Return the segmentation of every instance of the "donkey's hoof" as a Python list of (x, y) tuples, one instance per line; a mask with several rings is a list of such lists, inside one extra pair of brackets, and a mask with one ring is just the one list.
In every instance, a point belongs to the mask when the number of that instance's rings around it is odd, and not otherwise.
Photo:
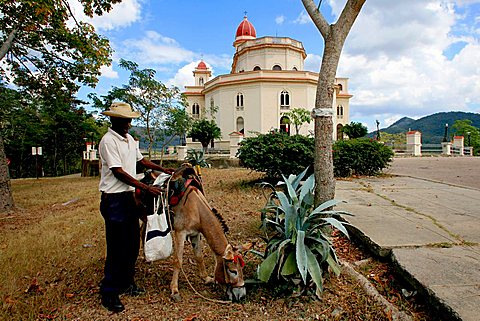
[(181, 297), (179, 293), (173, 293), (172, 292), (171, 297), (175, 302), (179, 302), (181, 301)]
[(210, 277), (206, 277), (205, 280), (205, 284), (210, 284), (214, 283), (215, 279), (214, 281), (214, 278)]

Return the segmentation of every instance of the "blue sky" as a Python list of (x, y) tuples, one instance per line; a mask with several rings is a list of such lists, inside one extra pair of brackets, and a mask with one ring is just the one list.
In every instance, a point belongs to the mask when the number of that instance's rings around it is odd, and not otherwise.
[[(416, 118), (437, 112), (455, 110), (480, 113), (480, 0), (367, 0), (344, 46), (337, 76), (350, 78), (351, 108), (350, 117), (352, 121), (360, 121), (373, 130), (377, 118), (383, 128), (404, 116)], [(80, 97), (85, 98), (87, 93), (94, 91), (103, 95), (113, 86), (120, 86), (127, 81), (128, 74), (117, 66), (119, 58), (136, 61), (141, 67), (157, 69), (157, 79), (170, 85), (184, 86), (193, 82), (192, 70), (201, 58), (212, 68), (214, 76), (229, 72), (234, 51), (233, 43), (236, 30), (246, 10), (249, 21), (256, 27), (257, 37), (278, 35), (293, 38), (302, 42), (307, 53), (305, 69), (318, 72), (323, 48), (323, 39), (307, 15), (300, 0), (278, 0), (210, 1), (124, 0), (108, 14), (90, 21), (99, 33), (109, 38), (115, 52), (113, 66), (104, 69), (97, 89), (81, 88)], [(327, 20), (333, 24), (343, 7), (345, 0), (324, 0), (321, 9)], [(77, 9), (76, 16), (82, 16)]]

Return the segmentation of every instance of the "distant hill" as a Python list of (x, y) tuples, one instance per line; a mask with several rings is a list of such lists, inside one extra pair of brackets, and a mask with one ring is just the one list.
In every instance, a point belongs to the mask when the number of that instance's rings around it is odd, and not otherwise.
[[(441, 112), (427, 116), (426, 116), (416, 120), (406, 117), (399, 120), (387, 128), (380, 129), (380, 131), (392, 134), (401, 133), (405, 133), (410, 130), (419, 130), (422, 134), (422, 143), (429, 144), (440, 143), (443, 139), (445, 128), (445, 124), (449, 124), (449, 131), (448, 129), (449, 138), (451, 138), (453, 133), (453, 125), (456, 120), (461, 120), (468, 119), (472, 121), (472, 125), (480, 129), (480, 114), (476, 113), (460, 112)], [(374, 131), (368, 135), (372, 137), (376, 134)]]
[[(139, 137), (140, 139), (140, 149), (147, 149), (148, 147), (148, 140), (146, 134), (146, 128), (144, 127), (137, 126), (133, 126), (130, 131), (131, 135), (133, 131), (134, 138), (135, 137)], [(176, 135), (170, 143), (168, 144), (172, 146), (180, 145), (180, 138)], [(163, 140), (158, 140), (160, 141), (155, 142), (153, 148), (155, 150), (160, 150), (163, 144)], [(169, 138), (168, 136), (167, 141)]]

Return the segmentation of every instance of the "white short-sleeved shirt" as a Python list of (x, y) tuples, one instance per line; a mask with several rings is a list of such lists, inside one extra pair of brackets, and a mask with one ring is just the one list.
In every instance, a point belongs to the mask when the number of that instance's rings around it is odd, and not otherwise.
[(133, 177), (136, 177), (136, 163), (143, 158), (143, 157), (139, 150), (136, 142), (129, 133), (126, 138), (109, 128), (107, 133), (102, 138), (99, 145), (100, 171), (101, 177), (100, 179), (99, 190), (108, 193), (116, 193), (128, 191), (134, 191), (134, 187), (130, 186), (119, 180), (115, 177), (110, 169), (116, 167), (120, 167), (127, 173)]

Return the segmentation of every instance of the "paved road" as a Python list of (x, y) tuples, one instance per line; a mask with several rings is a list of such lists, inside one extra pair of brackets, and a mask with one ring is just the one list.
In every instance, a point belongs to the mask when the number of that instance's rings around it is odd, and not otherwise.
[(426, 297), (439, 312), (442, 320), (455, 320), (474, 321), (479, 320), (480, 310), (480, 158), (466, 157), (425, 157), (421, 158), (396, 158), (388, 172), (399, 176), (383, 178), (366, 178), (348, 181), (337, 181), (336, 198), (346, 200), (347, 204), (338, 206), (356, 215), (344, 218), (357, 229), (357, 235), (378, 255), (388, 257), (411, 283)]
[(480, 189), (480, 157), (408, 157), (404, 158), (394, 158), (393, 162), (391, 167), (385, 171), (387, 173), (405, 175), (419, 178), (423, 178), (456, 185)]

